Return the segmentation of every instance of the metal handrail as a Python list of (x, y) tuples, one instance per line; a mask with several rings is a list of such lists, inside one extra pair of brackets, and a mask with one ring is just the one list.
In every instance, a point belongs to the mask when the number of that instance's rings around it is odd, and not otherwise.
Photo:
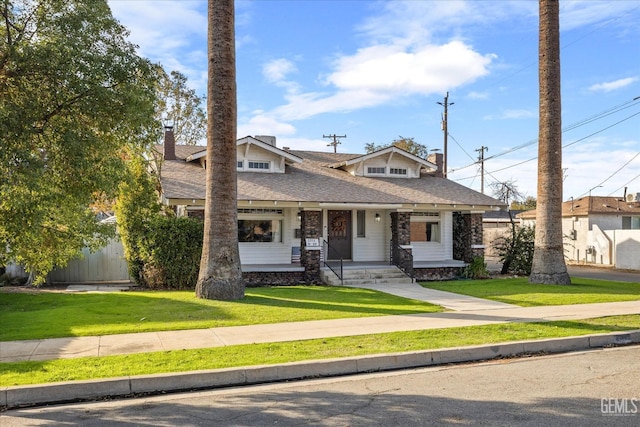
[(329, 251), (332, 250), (337, 253), (337, 251), (333, 247), (329, 245), (328, 241), (323, 240), (324, 260), (324, 265), (327, 267), (339, 278), (341, 285), (343, 285), (343, 278), (344, 274), (343, 263), (343, 259), (344, 258), (340, 257), (339, 262), (339, 274), (329, 263)]
[(401, 247), (398, 243), (394, 248), (393, 241), (390, 241), (390, 263), (394, 265), (406, 275), (412, 279), (412, 282), (415, 278), (414, 274), (413, 261), (413, 257), (412, 253)]

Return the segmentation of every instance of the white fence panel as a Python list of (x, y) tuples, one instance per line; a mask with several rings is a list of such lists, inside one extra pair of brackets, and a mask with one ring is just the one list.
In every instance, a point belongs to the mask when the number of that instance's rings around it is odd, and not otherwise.
[(65, 268), (55, 269), (49, 275), (49, 281), (55, 283), (73, 283), (130, 281), (127, 262), (124, 257), (124, 250), (120, 239), (112, 239), (106, 246), (94, 253), (90, 253), (88, 249), (83, 249), (84, 258), (72, 260)]

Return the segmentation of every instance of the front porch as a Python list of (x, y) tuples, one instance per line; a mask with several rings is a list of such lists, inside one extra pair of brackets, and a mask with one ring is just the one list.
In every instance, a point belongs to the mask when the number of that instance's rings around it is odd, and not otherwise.
[[(253, 287), (275, 285), (296, 285), (308, 283), (305, 277), (305, 267), (298, 263), (289, 264), (246, 264), (242, 265), (243, 276), (248, 287)], [(440, 261), (416, 261), (413, 265), (414, 279), (418, 281), (429, 281), (450, 280), (460, 276), (467, 263), (457, 260), (444, 260)], [(403, 273), (395, 266), (386, 261), (377, 262), (349, 261), (342, 261), (343, 276), (364, 278), (377, 270), (385, 270), (394, 269), (401, 273), (398, 277), (410, 278)], [(330, 261), (332, 269), (321, 263), (319, 280), (313, 283), (338, 284), (332, 278), (339, 280), (338, 275), (331, 269), (339, 271), (339, 261)]]

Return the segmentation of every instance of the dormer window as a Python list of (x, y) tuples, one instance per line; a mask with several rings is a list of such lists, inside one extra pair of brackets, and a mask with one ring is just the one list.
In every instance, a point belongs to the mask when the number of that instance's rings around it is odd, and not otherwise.
[(266, 171), (270, 170), (270, 162), (266, 161), (249, 161), (248, 164), (248, 168), (254, 170), (261, 170)]
[(372, 175), (375, 174), (380, 175), (384, 175), (386, 171), (386, 168), (384, 167), (368, 167), (367, 169), (367, 173)]
[(406, 176), (407, 174), (407, 169), (405, 168), (391, 168), (390, 167), (389, 172), (391, 175), (402, 175)]

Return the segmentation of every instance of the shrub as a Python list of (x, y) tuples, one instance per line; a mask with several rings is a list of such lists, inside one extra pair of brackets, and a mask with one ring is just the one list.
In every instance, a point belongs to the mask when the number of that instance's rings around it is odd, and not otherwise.
[(493, 242), (493, 246), (500, 259), (503, 264), (502, 274), (511, 273), (521, 275), (530, 275), (532, 266), (535, 236), (535, 227), (524, 227), (515, 227), (511, 235), (504, 236), (497, 239)]
[(478, 256), (473, 258), (472, 262), (468, 264), (465, 268), (463, 272), (463, 277), (471, 279), (481, 279), (489, 277), (489, 273), (486, 267), (487, 266), (482, 256)]
[(184, 217), (177, 217), (155, 216), (148, 222), (145, 237), (139, 244), (142, 266), (141, 276), (143, 284), (153, 289), (194, 289), (198, 278), (199, 266), (202, 249), (203, 223), (196, 219)]

